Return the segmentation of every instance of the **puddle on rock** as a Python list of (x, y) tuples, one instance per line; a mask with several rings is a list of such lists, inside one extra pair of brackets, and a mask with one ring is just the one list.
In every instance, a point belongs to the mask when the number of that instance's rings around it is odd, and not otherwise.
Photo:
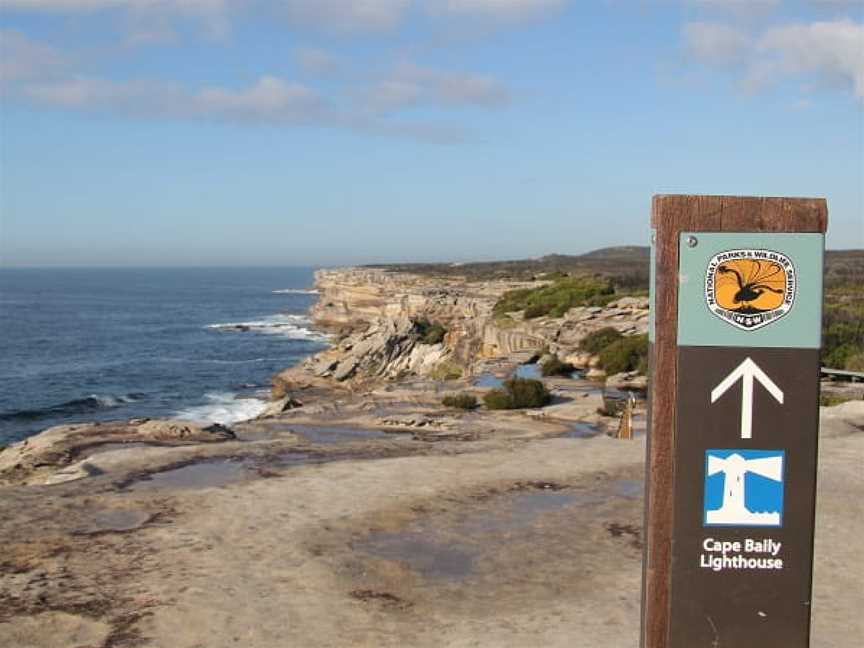
[(632, 389), (620, 389), (609, 387), (604, 387), (603, 391), (604, 397), (614, 400), (620, 400), (627, 401), (631, 396), (637, 401), (646, 399), (644, 390)]
[(86, 523), (75, 532), (82, 535), (115, 532), (125, 532), (139, 528), (151, 519), (151, 515), (145, 511), (121, 509), (105, 509), (107, 510), (96, 511)]
[(389, 438), (411, 438), (408, 434), (389, 433), (379, 430), (329, 426), (300, 425), (285, 426), (285, 430), (296, 432), (310, 442), (317, 444), (335, 444)]
[(570, 431), (563, 435), (564, 438), (569, 438), (584, 439), (596, 437), (603, 433), (594, 425), (580, 422), (572, 425)]
[[(503, 377), (491, 372), (485, 372), (478, 375), (473, 382), (474, 386), (480, 387), (497, 388), (502, 386), (504, 382), (509, 376)], [(538, 380), (542, 378), (540, 367), (536, 364), (525, 364), (517, 366), (512, 372), (510, 376), (527, 379), (536, 379)]]
[(268, 458), (268, 465), (275, 467), (290, 467), (313, 464), (319, 464), (342, 460), (353, 457), (343, 455), (330, 457), (322, 456), (316, 456), (309, 453), (294, 451), (287, 451), (278, 454), (272, 457)]
[(585, 497), (579, 494), (541, 490), (532, 492), (525, 492), (509, 496), (507, 500), (492, 511), (482, 510), (461, 516), (453, 528), (454, 533), (481, 541), (483, 535), (507, 533), (531, 527), (543, 515), (559, 511), (577, 503), (589, 503), (593, 501), (601, 501), (602, 497)]
[(486, 372), (479, 375), (473, 382), (474, 386), (496, 388), (503, 386), (504, 379), (491, 373)]
[(120, 442), (112, 442), (94, 446), (88, 450), (87, 455), (91, 456), (117, 450), (138, 449), (165, 447), (165, 444), (138, 442), (130, 442), (126, 443)]
[(642, 480), (619, 479), (612, 482), (611, 489), (612, 493), (615, 495), (626, 498), (637, 498), (643, 496), (644, 484)]
[(539, 365), (535, 364), (524, 364), (517, 367), (514, 373), (515, 377), (526, 379), (533, 379), (538, 380), (542, 378), (542, 374)]
[(219, 487), (260, 478), (283, 476), (277, 469), (350, 460), (371, 458), (366, 454), (359, 452), (326, 455), (294, 450), (289, 450), (267, 456), (203, 460), (178, 466), (161, 471), (147, 474), (119, 484), (118, 488), (138, 491), (165, 490), (187, 490)]
[(163, 471), (149, 474), (135, 481), (129, 486), (129, 490), (143, 491), (169, 489), (175, 489), (179, 490), (218, 487), (250, 479), (254, 476), (252, 460), (247, 459), (239, 460), (235, 459), (192, 463)]
[(547, 489), (507, 493), (457, 514), (431, 514), (411, 522), (400, 532), (373, 532), (361, 541), (354, 543), (353, 548), (379, 558), (404, 563), (412, 570), (427, 578), (462, 579), (469, 577), (477, 562), (494, 552), (502, 543), (521, 541), (534, 536), (546, 521), (562, 515), (569, 516), (575, 507), (602, 503), (617, 497), (630, 499), (641, 496), (643, 484), (640, 480), (618, 479), (602, 484), (600, 488), (566, 491)]
[(462, 579), (470, 573), (475, 559), (479, 552), (478, 548), (442, 542), (435, 542), (429, 539), (426, 533), (418, 531), (406, 531), (391, 533), (374, 533), (361, 543), (356, 544), (355, 548), (380, 558), (404, 563), (414, 571), (427, 578)]

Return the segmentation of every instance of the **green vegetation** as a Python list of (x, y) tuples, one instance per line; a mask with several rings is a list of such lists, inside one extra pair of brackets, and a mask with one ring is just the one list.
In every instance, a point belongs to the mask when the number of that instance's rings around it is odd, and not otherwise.
[(449, 361), (444, 361), (435, 366), (430, 375), (431, 378), (442, 381), (458, 379), (462, 377), (462, 368), (458, 365)]
[(552, 398), (550, 393), (540, 380), (513, 378), (504, 382), (502, 388), (493, 390), (487, 393), (483, 398), (487, 408), (492, 410), (507, 409), (536, 408), (544, 406), (550, 403)]
[(472, 410), (479, 406), (478, 400), (473, 394), (463, 393), (445, 396), (442, 400), (442, 404), (446, 407), (468, 410)]
[(605, 327), (589, 334), (582, 339), (579, 346), (580, 350), (599, 356), (599, 365), (608, 375), (629, 371), (638, 371), (642, 373), (647, 373), (649, 347), (647, 334), (632, 336), (624, 336), (617, 330), (611, 327)]
[(636, 371), (647, 374), (649, 345), (647, 333), (642, 335), (625, 336), (605, 347), (599, 354), (601, 368), (609, 375), (630, 371)]
[(626, 408), (627, 400), (623, 398), (612, 398), (604, 394), (602, 398), (604, 404), (596, 410), (601, 416), (616, 417), (620, 417)]
[(536, 288), (520, 289), (506, 292), (495, 305), (494, 313), (499, 316), (512, 311), (523, 311), (525, 319), (531, 319), (542, 316), (561, 317), (573, 306), (603, 306), (616, 298), (613, 285), (609, 280), (590, 277), (568, 277), (557, 279), (551, 284)]
[(614, 342), (620, 340), (623, 336), (618, 330), (612, 327), (607, 327), (597, 330), (584, 337), (580, 342), (579, 346), (580, 350), (593, 354), (597, 354)]
[(416, 331), (422, 344), (437, 344), (442, 342), (447, 332), (447, 330), (439, 323), (433, 323), (426, 319), (419, 319), (414, 322)]
[(572, 364), (564, 362), (556, 356), (552, 356), (551, 358), (541, 364), (540, 368), (542, 376), (570, 376), (575, 371), (575, 367)]
[(846, 363), (846, 369), (850, 371), (864, 372), (864, 351), (855, 354), (847, 358)]
[(608, 248), (577, 256), (554, 254), (532, 259), (454, 264), (450, 263), (423, 263), (383, 265), (376, 266), (395, 272), (406, 272), (428, 276), (459, 277), (472, 281), (486, 281), (498, 279), (528, 281), (536, 279), (553, 279), (567, 275), (600, 275), (613, 279), (618, 287), (646, 289), (648, 282), (649, 250), (648, 246), (625, 246), (613, 248)]
[(832, 394), (821, 393), (820, 396), (820, 406), (826, 407), (830, 407), (854, 400), (858, 400), (855, 397), (846, 395)]
[[(525, 316), (555, 315), (562, 314), (572, 306), (595, 301), (601, 305), (625, 295), (647, 294), (649, 275), (649, 248), (630, 246), (604, 249), (577, 256), (553, 254), (537, 259), (456, 264), (410, 264), (379, 266), (392, 271), (409, 272), (428, 276), (463, 277), (470, 281), (509, 280), (531, 281), (535, 280), (554, 281), (549, 285), (506, 293), (495, 307), (496, 320), (502, 328), (515, 326), (515, 322), (506, 317), (506, 312), (531, 310)], [(832, 368), (864, 371), (864, 289), (864, 250), (828, 250), (825, 257), (825, 315), (823, 323), (823, 364)], [(601, 284), (608, 292), (585, 296), (574, 287), (587, 284)], [(583, 349), (598, 354), (608, 342), (595, 350)], [(573, 296), (576, 292), (574, 303), (567, 304)]]
[(822, 364), (830, 368), (864, 372), (864, 293), (860, 286), (840, 285), (827, 292), (825, 310), (823, 316), (823, 341)]

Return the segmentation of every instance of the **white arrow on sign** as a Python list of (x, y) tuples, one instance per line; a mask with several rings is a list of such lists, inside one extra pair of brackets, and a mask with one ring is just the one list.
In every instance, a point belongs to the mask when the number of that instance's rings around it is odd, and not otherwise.
[(784, 393), (764, 372), (751, 358), (748, 357), (718, 385), (711, 391), (711, 402), (714, 403), (740, 379), (742, 383), (741, 438), (749, 440), (752, 436), (752, 425), (754, 378), (758, 380), (762, 385), (781, 405), (784, 401)]

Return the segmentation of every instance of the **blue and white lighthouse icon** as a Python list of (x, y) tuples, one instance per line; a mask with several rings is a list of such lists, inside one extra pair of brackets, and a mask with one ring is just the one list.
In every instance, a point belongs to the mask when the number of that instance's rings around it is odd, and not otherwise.
[(780, 450), (710, 449), (705, 452), (705, 485), (703, 525), (708, 526), (746, 526), (781, 527), (783, 515), (785, 452)]

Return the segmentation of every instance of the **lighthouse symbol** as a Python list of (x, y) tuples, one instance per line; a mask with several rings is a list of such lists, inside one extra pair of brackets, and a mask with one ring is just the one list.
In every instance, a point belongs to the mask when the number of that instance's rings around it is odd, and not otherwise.
[(782, 525), (784, 451), (746, 450), (707, 450), (706, 456), (704, 524), (708, 526), (757, 526), (778, 527)]

